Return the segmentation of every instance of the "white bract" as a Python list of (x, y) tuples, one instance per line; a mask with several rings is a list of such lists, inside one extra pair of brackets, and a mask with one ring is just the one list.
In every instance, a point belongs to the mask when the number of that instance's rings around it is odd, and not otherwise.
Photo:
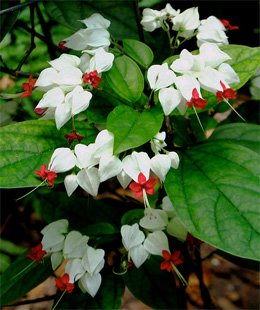
[(160, 12), (163, 14), (164, 18), (168, 18), (170, 19), (176, 16), (180, 13), (180, 9), (176, 10), (172, 7), (170, 3), (167, 3), (164, 9), (163, 8)]
[(66, 47), (79, 51), (88, 50), (90, 51), (95, 50), (101, 47), (106, 49), (110, 44), (110, 35), (107, 29), (110, 25), (110, 21), (107, 20), (97, 13), (96, 13), (87, 18), (80, 21), (88, 27), (85, 29), (81, 29), (68, 38), (64, 39)]
[(165, 63), (161, 65), (153, 65), (148, 69), (147, 76), (148, 81), (150, 85), (150, 88), (155, 91), (161, 89), (161, 88), (165, 88), (173, 84), (175, 80), (176, 76), (174, 72), (170, 70), (167, 63)]
[(114, 59), (114, 55), (113, 54), (108, 52), (103, 48), (99, 48), (94, 51), (94, 52), (92, 56), (86, 53), (83, 53), (83, 54), (80, 59), (81, 59), (80, 68), (84, 73), (88, 73), (97, 70), (98, 73), (106, 72), (106, 71), (110, 70), (113, 64)]
[(147, 251), (148, 252), (153, 255), (157, 255), (162, 256), (162, 251), (165, 250), (169, 252), (170, 252), (169, 247), (168, 239), (165, 233), (159, 230), (160, 231), (155, 231), (151, 233), (149, 233), (144, 242), (144, 246)]
[(168, 217), (166, 212), (162, 210), (158, 209), (146, 208), (144, 211), (144, 217), (140, 219), (140, 223), (139, 221), (140, 226), (150, 231), (163, 230), (165, 229), (168, 223)]
[(143, 14), (141, 22), (141, 24), (143, 27), (145, 31), (151, 32), (155, 30), (156, 29), (161, 27), (161, 24), (165, 15), (165, 13), (161, 11), (155, 10), (149, 8), (145, 8), (142, 14)]
[(149, 253), (145, 249), (143, 245), (143, 241), (145, 240), (145, 236), (143, 232), (142, 231), (141, 232), (137, 223), (136, 223), (132, 225), (123, 225), (121, 228), (122, 242), (125, 248), (128, 252), (128, 260), (132, 259), (134, 265), (138, 268), (143, 264), (148, 257)]
[(47, 91), (53, 88), (59, 86), (64, 92), (71, 91), (75, 87), (82, 84), (82, 72), (78, 67), (80, 63), (80, 58), (76, 56), (67, 54), (63, 54), (58, 58), (49, 62), (52, 68), (47, 68), (42, 71), (39, 76), (35, 84), (38, 90)]
[(179, 14), (173, 18), (172, 19), (173, 25), (172, 29), (176, 31), (178, 31), (180, 37), (188, 38), (192, 36), (195, 30), (196, 29), (197, 29), (200, 24), (198, 9), (198, 7), (192, 7), (194, 8), (190, 8)]
[(179, 91), (177, 90), (173, 87), (169, 87), (167, 88), (163, 88), (159, 90), (159, 100), (163, 110), (164, 114), (164, 115), (168, 116), (169, 115), (177, 108), (179, 109), (179, 106), (182, 101), (182, 97)]
[(163, 131), (156, 134), (150, 142), (152, 151), (156, 154), (164, 148), (164, 147), (168, 145), (165, 142), (166, 134), (167, 133)]
[(198, 28), (198, 32), (196, 36), (197, 38), (197, 44), (199, 48), (203, 43), (208, 42), (214, 43), (219, 45), (224, 44), (228, 44), (228, 39), (225, 32), (225, 28), (224, 26), (219, 19), (214, 16), (211, 16), (206, 19), (202, 20), (201, 19), (201, 24)]
[(57, 148), (54, 152), (51, 157), (50, 162), (48, 166), (48, 170), (53, 171), (57, 173), (62, 173), (71, 170), (76, 164), (76, 158), (73, 152), (73, 151), (68, 148)]

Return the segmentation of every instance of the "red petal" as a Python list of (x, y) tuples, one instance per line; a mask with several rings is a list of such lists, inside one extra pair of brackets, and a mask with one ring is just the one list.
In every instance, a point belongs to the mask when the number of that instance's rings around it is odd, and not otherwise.
[(129, 187), (132, 191), (137, 192), (142, 191), (142, 187), (139, 183), (133, 182), (129, 185)]
[(157, 181), (157, 179), (156, 178), (152, 178), (148, 180), (145, 185), (145, 189), (152, 188), (156, 185)]
[(165, 250), (163, 250), (162, 253), (163, 258), (166, 260), (170, 260), (171, 258), (171, 253), (169, 251)]
[(171, 264), (167, 261), (163, 261), (160, 265), (160, 270), (167, 270), (169, 273), (172, 269), (172, 268)]
[(144, 185), (146, 182), (146, 178), (143, 173), (140, 172), (138, 176), (138, 183), (142, 185)]
[(148, 188), (147, 190), (146, 188), (146, 193), (150, 195), (153, 195), (155, 191), (154, 190), (153, 188)]
[(195, 87), (192, 91), (192, 98), (197, 99), (199, 98), (199, 94), (197, 89)]

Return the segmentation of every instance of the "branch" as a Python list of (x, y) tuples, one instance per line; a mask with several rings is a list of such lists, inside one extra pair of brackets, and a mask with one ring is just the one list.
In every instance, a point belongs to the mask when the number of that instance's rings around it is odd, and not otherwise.
[(204, 308), (207, 309), (216, 309), (216, 308), (212, 301), (208, 290), (204, 282), (203, 277), (202, 263), (201, 262), (200, 250), (199, 246), (198, 248), (196, 247), (194, 252), (195, 256), (195, 264), (196, 264), (195, 268), (195, 272), (199, 280), (199, 284), (201, 293), (201, 296), (204, 303)]
[(14, 304), (4, 305), (4, 307), (11, 307), (30, 304), (41, 302), (52, 300), (56, 297), (56, 293), (55, 295), (51, 295), (39, 298), (38, 298), (31, 300), (27, 300), (15, 303)]
[[(49, 31), (49, 26), (44, 19), (44, 18), (38, 5), (36, 5), (36, 10), (39, 20), (44, 37), (46, 42), (49, 54), (51, 59), (55, 59), (57, 57), (56, 52), (56, 45), (53, 43), (50, 30)], [(58, 49), (59, 51), (61, 50), (59, 49)]]
[(31, 28), (31, 35), (30, 46), (26, 53), (25, 54), (23, 58), (18, 65), (15, 71), (20, 71), (23, 65), (27, 60), (32, 52), (36, 46), (34, 41), (35, 37), (35, 31), (34, 26), (35, 28), (34, 17), (34, 5), (33, 3), (30, 7), (30, 14)]
[(25, 7), (33, 4), (37, 2), (41, 1), (43, 0), (31, 0), (31, 1), (19, 4), (6, 9), (0, 11), (0, 15), (4, 15), (4, 14), (18, 10), (19, 10)]
[(135, 17), (136, 21), (137, 27), (139, 38), (140, 41), (144, 43), (145, 42), (143, 29), (140, 22), (141, 20), (141, 16), (138, 4), (139, 1), (137, 0), (135, 0), (133, 4), (134, 6)]
[(38, 78), (39, 76), (39, 74), (33, 74), (25, 72), (14, 70), (9, 68), (5, 66), (0, 66), (0, 71), (4, 73), (6, 73), (15, 77), (29, 77), (30, 75), (34, 78)]

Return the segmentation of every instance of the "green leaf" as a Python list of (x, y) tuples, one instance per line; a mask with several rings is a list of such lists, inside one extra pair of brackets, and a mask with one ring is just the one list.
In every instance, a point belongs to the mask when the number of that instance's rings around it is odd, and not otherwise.
[(149, 46), (139, 41), (131, 39), (123, 39), (123, 46), (125, 53), (140, 65), (145, 68), (148, 69), (154, 58), (153, 53)]
[(101, 14), (112, 23), (108, 29), (114, 39), (122, 39), (123, 37), (134, 38), (138, 38), (134, 5), (133, 1), (111, 0), (101, 0), (97, 1), (91, 0), (87, 0), (79, 1), (81, 0), (67, 1), (54, 0), (44, 2), (45, 7), (49, 15), (56, 21), (74, 30), (78, 30), (81, 28), (86, 28), (84, 24), (78, 21), (82, 20), (97, 12)]
[(125, 213), (124, 215), (121, 219), (121, 224), (124, 225), (133, 225), (135, 223), (139, 222), (142, 217), (144, 217), (144, 210), (142, 209), (134, 209)]
[(218, 127), (213, 133), (209, 140), (210, 141), (214, 140), (215, 141), (223, 141), (235, 143), (239, 144), (248, 148), (254, 151), (260, 155), (260, 126), (258, 125), (253, 124), (237, 123), (232, 123), (234, 124), (229, 124)]
[(107, 88), (113, 92), (119, 97), (123, 99), (129, 103), (134, 103), (140, 98), (144, 88), (144, 78), (140, 69), (136, 63), (132, 59), (127, 56), (123, 55), (116, 58), (111, 69), (103, 74), (102, 77), (104, 81), (104, 88)]
[[(48, 165), (49, 161), (54, 150), (59, 147), (69, 147), (63, 134), (68, 133), (72, 130), (64, 127), (59, 131), (57, 130), (53, 121), (39, 121), (27, 121), (7, 126), (0, 128), (1, 141), (0, 142), (0, 153), (1, 157), (0, 168), (1, 169), (0, 184), (1, 188), (27, 187), (31, 187), (39, 185), (39, 179), (35, 176), (34, 171), (39, 170), (40, 166), (44, 164)], [(85, 123), (81, 122), (82, 123), (76, 123), (77, 132), (85, 137), (81, 143), (89, 143), (94, 141), (97, 131), (97, 130)]]
[(159, 131), (162, 125), (163, 119), (163, 115), (162, 111), (158, 108), (153, 108), (140, 113), (129, 107), (125, 106), (118, 106), (109, 114), (107, 122), (107, 129), (113, 133), (115, 137), (114, 144), (114, 153), (118, 154), (129, 149), (135, 148), (142, 145), (152, 139)]
[(25, 252), (19, 256), (15, 262), (11, 264), (9, 268), (4, 271), (0, 278), (0, 295), (1, 305), (3, 306), (8, 304), (23, 296), (28, 292), (41, 283), (52, 274), (52, 271), (49, 259), (44, 259), (44, 264), (36, 263), (31, 260), (27, 258), (25, 254), (29, 252)]
[(9, 254), (13, 255), (17, 255), (22, 253), (23, 251), (24, 253), (24, 248), (18, 246), (12, 242), (4, 239), (2, 238), (0, 238), (0, 251), (2, 251)]
[(7, 269), (9, 267), (11, 263), (11, 259), (8, 255), (1, 253), (0, 254), (0, 273), (1, 273)]
[(127, 273), (123, 277), (126, 285), (136, 298), (140, 300), (147, 305), (155, 309), (180, 309), (177, 304), (176, 297), (175, 280), (173, 275), (165, 271), (160, 271), (160, 263), (162, 260), (161, 258), (156, 256), (152, 256), (138, 269), (134, 267), (129, 269)]
[(222, 51), (228, 54), (232, 59), (227, 61), (233, 68), (240, 78), (240, 82), (233, 87), (234, 89), (238, 89), (242, 87), (256, 72), (259, 67), (260, 59), (260, 48), (258, 47), (253, 48), (241, 45), (234, 45), (224, 45), (220, 47)]
[(243, 146), (227, 142), (217, 141), (213, 141), (195, 147), (180, 154), (180, 165), (178, 170), (171, 170), (168, 174), (165, 181), (165, 189), (170, 199), (176, 208), (176, 212), (187, 229), (190, 232), (196, 237), (224, 251), (241, 257), (253, 259), (259, 259), (259, 233), (260, 229), (259, 222), (259, 209), (260, 202), (258, 173), (260, 169), (259, 162), (259, 156), (253, 151)]
[[(12, 28), (15, 22), (19, 15), (20, 11), (21, 10), (16, 10), (9, 12), (2, 15), (1, 14), (0, 23), (1, 34), (0, 41), (2, 41), (5, 36)], [(4, 10), (19, 4), (21, 2), (18, 0), (11, 0), (13, 1), (7, 0), (2, 0), (1, 3), (1, 10)]]
[(84, 228), (84, 233), (89, 236), (96, 236), (119, 234), (119, 229), (113, 225), (109, 223), (103, 222), (96, 222), (96, 223), (86, 226), (85, 230)]

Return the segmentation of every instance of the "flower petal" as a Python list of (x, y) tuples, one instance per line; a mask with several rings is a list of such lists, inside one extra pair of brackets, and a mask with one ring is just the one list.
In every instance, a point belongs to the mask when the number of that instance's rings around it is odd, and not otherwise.
[(147, 251), (151, 254), (154, 255), (158, 255), (162, 256), (162, 251), (165, 250), (169, 251), (170, 253), (168, 241), (167, 237), (165, 233), (161, 231), (156, 231), (154, 232), (149, 234), (144, 242), (144, 246)]
[(98, 173), (98, 169), (94, 167), (86, 169), (83, 169), (77, 173), (77, 181), (79, 185), (80, 186), (88, 193), (93, 196), (95, 196), (97, 195), (100, 182), (99, 174)]

